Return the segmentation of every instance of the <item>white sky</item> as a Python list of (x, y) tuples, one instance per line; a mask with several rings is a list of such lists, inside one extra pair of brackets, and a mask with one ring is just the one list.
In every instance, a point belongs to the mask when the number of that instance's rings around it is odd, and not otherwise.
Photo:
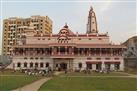
[[(2, 20), (11, 17), (22, 17), (24, 18), (29, 17), (32, 15), (40, 15), (44, 16), (48, 15), (53, 21), (53, 33), (58, 33), (59, 30), (63, 27), (66, 22), (68, 23), (70, 29), (74, 32), (85, 33), (86, 31), (86, 27), (88, 15), (88, 12), (90, 8), (90, 6), (92, 6), (96, 14), (98, 24), (98, 28), (100, 33), (104, 33), (108, 32), (113, 43), (120, 43), (125, 41), (130, 37), (137, 35), (136, 24), (136, 12), (137, 12), (136, 8), (136, 4), (137, 4), (136, 0), (116, 0), (118, 1), (110, 0), (85, 0), (81, 1), (77, 0), (68, 0), (70, 1), (65, 0), (61, 0), (55, 1), (57, 0), (51, 0), (47, 1), (43, 0), (37, 1), (39, 0), (2, 0), (0, 3), (1, 3), (0, 12), (1, 19), (0, 28), (0, 45), (1, 43), (2, 44), (1, 38), (2, 40)], [(0, 46), (0, 50), (1, 48), (1, 44)]]

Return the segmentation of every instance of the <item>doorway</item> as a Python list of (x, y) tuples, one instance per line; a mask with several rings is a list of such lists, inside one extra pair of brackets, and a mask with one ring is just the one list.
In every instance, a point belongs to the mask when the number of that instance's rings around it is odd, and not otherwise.
[(67, 68), (67, 63), (60, 63), (60, 69), (62, 70), (66, 70)]

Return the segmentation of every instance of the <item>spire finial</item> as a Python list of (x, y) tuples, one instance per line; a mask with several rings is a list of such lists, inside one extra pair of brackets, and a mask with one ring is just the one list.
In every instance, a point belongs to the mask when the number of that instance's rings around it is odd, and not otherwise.
[(90, 5), (90, 11), (94, 10), (93, 9), (92, 5), (91, 7)]
[(66, 22), (64, 28), (68, 28), (68, 26)]

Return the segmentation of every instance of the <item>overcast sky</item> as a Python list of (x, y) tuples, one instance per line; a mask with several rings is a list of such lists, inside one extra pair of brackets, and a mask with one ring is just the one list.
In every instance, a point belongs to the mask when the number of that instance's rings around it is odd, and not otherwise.
[[(81, 1), (71, 0), (58, 0), (60, 1), (52, 0), (47, 1), (43, 0), (39, 1), (40, 0), (2, 0), (0, 10), (1, 10), (0, 14), (1, 18), (0, 29), (0, 39), (3, 39), (2, 38), (2, 20), (11, 17), (21, 17), (26, 18), (31, 16), (32, 15), (38, 15), (45, 16), (47, 15), (52, 19), (53, 23), (53, 33), (58, 33), (58, 32), (64, 25), (67, 21), (69, 27), (73, 32), (86, 33), (86, 26), (88, 17), (88, 13), (90, 8), (90, 6), (92, 6), (94, 11), (95, 11), (97, 19), (98, 27), (100, 33), (104, 33), (108, 32), (113, 43), (119, 43), (123, 42), (132, 36), (137, 35), (136, 24), (136, 12), (137, 12), (136, 8), (136, 4), (137, 4), (136, 0), (126, 0), (120, 1), (108, 0), (102, 1), (104, 0), (85, 0)], [(2, 44), (1, 40), (0, 41), (0, 45), (1, 43)]]

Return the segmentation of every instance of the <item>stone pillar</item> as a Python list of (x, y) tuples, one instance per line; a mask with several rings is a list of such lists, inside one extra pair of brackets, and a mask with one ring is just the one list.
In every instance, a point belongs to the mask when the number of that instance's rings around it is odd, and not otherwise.
[(92, 64), (92, 70), (96, 70), (96, 64)]
[(101, 65), (101, 70), (104, 70), (105, 68), (105, 63), (103, 61)]
[(110, 65), (110, 70), (113, 70), (111, 71), (115, 70), (115, 65), (113, 64)]
[(124, 61), (123, 57), (121, 58), (120, 59), (120, 71), (124, 71)]

